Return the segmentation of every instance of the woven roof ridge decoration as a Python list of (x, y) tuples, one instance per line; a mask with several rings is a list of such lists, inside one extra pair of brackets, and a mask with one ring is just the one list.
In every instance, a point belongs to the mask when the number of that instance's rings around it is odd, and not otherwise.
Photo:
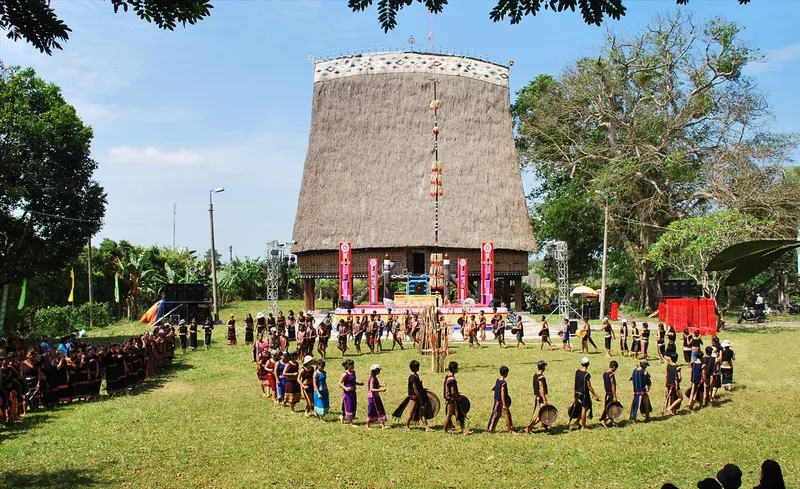
[(393, 73), (431, 73), (431, 67), (435, 65), (437, 75), (465, 77), (490, 83), (508, 88), (508, 67), (503, 66), (468, 57), (416, 52), (379, 52), (375, 53), (352, 55), (317, 61), (315, 65), (314, 83), (328, 80), (353, 76), (366, 75), (379, 75)]
[[(384, 77), (341, 73), (344, 60), (356, 57), (341, 58), (338, 65), (317, 62), (314, 67), (334, 74), (317, 79), (319, 74), (315, 72), (310, 133), (293, 234), (295, 253), (337, 251), (339, 242), (350, 242), (355, 249), (434, 248), (434, 235), (431, 231), (435, 210), (429, 195), (432, 159), (430, 103), (433, 91), (432, 72), (426, 67), (406, 71), (389, 68)], [(494, 241), (496, 250), (537, 251), (530, 223), (514, 141), (507, 77), (502, 83), (472, 76), (448, 76), (442, 67), (473, 61), (462, 57), (412, 53), (391, 53), (391, 60), (384, 55), (384, 63), (419, 54), (422, 61), (439, 61), (436, 71), (441, 80), (436, 98), (444, 109), (439, 118), (439, 148), (446, 157), (448, 194), (439, 204), (439, 248), (477, 249), (485, 241)], [(506, 74), (507, 68), (480, 62)], [(380, 61), (381, 55), (370, 55), (371, 61)]]

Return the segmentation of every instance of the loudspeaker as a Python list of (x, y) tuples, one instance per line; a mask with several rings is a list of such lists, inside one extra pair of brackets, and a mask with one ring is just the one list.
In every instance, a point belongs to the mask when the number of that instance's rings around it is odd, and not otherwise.
[(185, 300), (188, 302), (203, 302), (205, 299), (205, 285), (201, 284), (186, 284)]
[(354, 309), (354, 306), (353, 301), (350, 301), (340, 300), (338, 306), (339, 308), (344, 309)]
[(664, 280), (661, 285), (662, 297), (668, 298), (671, 297), (696, 297), (701, 295), (698, 285), (694, 280)]
[(578, 327), (578, 320), (576, 319), (570, 319), (569, 322), (569, 331), (571, 335), (575, 335), (577, 331)]

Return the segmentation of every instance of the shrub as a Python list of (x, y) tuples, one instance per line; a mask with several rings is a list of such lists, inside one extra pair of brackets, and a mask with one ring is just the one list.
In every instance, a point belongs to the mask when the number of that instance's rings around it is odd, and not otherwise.
[(107, 327), (112, 321), (109, 305), (104, 303), (96, 303), (90, 304), (86, 303), (77, 307), (69, 306), (43, 308), (36, 311), (34, 329), (38, 335), (46, 335), (51, 338), (58, 338), (76, 331), (89, 328), (91, 314), (93, 328)]

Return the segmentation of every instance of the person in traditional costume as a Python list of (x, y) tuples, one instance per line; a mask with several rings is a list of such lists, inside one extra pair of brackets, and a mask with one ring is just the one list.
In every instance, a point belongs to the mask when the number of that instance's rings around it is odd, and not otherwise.
[(297, 355), (302, 357), (306, 355), (308, 346), (306, 326), (305, 325), (305, 321), (303, 321), (298, 323), (296, 335), (297, 343), (296, 351)]
[(702, 360), (706, 367), (706, 376), (704, 386), (704, 395), (703, 404), (707, 405), (710, 403), (716, 402), (716, 393), (721, 384), (719, 373), (719, 364), (713, 347), (709, 346), (705, 348), (706, 354)]
[(581, 339), (581, 353), (585, 354), (589, 354), (589, 339), (591, 332), (591, 327), (588, 319), (584, 319), (584, 323), (581, 329), (582, 336)]
[(394, 317), (389, 323), (389, 329), (392, 336), (392, 350), (394, 350), (396, 344), (399, 346), (402, 351), (404, 348), (402, 341), (404, 335), (399, 321)]
[(382, 352), (382, 341), (381, 339), (384, 327), (384, 321), (379, 313), (376, 317), (376, 324), (374, 332), (374, 340), (373, 345), (376, 351), (380, 353)]
[(355, 427), (354, 420), (356, 416), (357, 402), (357, 397), (356, 392), (357, 386), (363, 386), (363, 383), (357, 381), (354, 364), (353, 360), (345, 360), (342, 364), (344, 371), (341, 376), (338, 384), (342, 391), (342, 413), (340, 416), (340, 422), (343, 424), (348, 424)]
[(357, 354), (360, 355), (362, 354), (361, 347), (361, 342), (366, 330), (368, 326), (368, 319), (366, 315), (365, 315), (360, 318), (358, 316), (354, 319), (353, 330), (353, 339)]
[(691, 339), (691, 357), (692, 363), (698, 357), (702, 357), (703, 353), (702, 347), (703, 341), (700, 335), (699, 329), (696, 329)]
[(688, 328), (684, 328), (682, 335), (682, 349), (685, 363), (689, 363), (694, 361), (691, 354), (692, 350), (691, 345), (691, 335)]
[(280, 332), (278, 339), (278, 351), (288, 351), (289, 343), (289, 341), (286, 335), (286, 330), (282, 331), (284, 332)]
[(236, 323), (235, 318), (233, 314), (231, 314), (229, 319), (227, 323), (227, 345), (237, 345), (236, 328)]
[(733, 362), (735, 359), (735, 354), (731, 347), (731, 342), (726, 339), (721, 342), (722, 350), (720, 354), (720, 364), (721, 386), (727, 391), (733, 391), (732, 381), (733, 383)]
[(365, 334), (367, 345), (370, 351), (370, 354), (374, 353), (375, 333), (378, 326), (377, 323), (377, 315), (375, 311), (373, 311), (366, 325)]
[(640, 356), (644, 359), (648, 359), (648, 350), (650, 334), (649, 326), (647, 322), (643, 322), (642, 326), (640, 344)]
[(286, 319), (284, 316), (283, 311), (278, 311), (278, 315), (276, 319), (276, 325), (278, 333), (284, 332), (286, 328)]
[(347, 323), (341, 318), (337, 326), (337, 347), (341, 352), (343, 357), (346, 353), (347, 349), (347, 335), (348, 337)]
[[(320, 354), (322, 360), (326, 359), (327, 349), (333, 328), (331, 314), (327, 313), (326, 317), (324, 318), (319, 327), (318, 336), (318, 343), (317, 350)], [(307, 316), (307, 324), (309, 324), (308, 320)]]
[(498, 422), (501, 416), (505, 419), (506, 429), (508, 433), (514, 433), (512, 418), (510, 411), (511, 398), (508, 392), (508, 388), (506, 378), (509, 372), (508, 366), (501, 366), (499, 370), (499, 376), (496, 380), (495, 384), (492, 388), (494, 400), (493, 408), (490, 414), (487, 429), (488, 433), (494, 433)]
[(629, 357), (632, 358), (637, 358), (641, 350), (641, 336), (640, 331), (635, 321), (631, 321), (631, 349)]
[(513, 331), (511, 332), (515, 334), (517, 342), (516, 347), (518, 350), (520, 347), (527, 348), (523, 340), (524, 336), (524, 330), (523, 319), (521, 315), (517, 317), (517, 322)]
[(652, 408), (649, 396), (650, 384), (651, 384), (649, 372), (646, 370), (650, 363), (645, 359), (639, 361), (639, 365), (632, 373), (629, 379), (632, 382), (634, 394), (631, 407), (630, 420), (631, 423), (636, 423), (639, 412), (645, 416), (645, 421), (649, 421), (650, 415)]
[(505, 325), (503, 320), (502, 315), (497, 312), (496, 306), (493, 310), (493, 316), (491, 322), (493, 328), (493, 332), (497, 340), (500, 347), (504, 348), (506, 347), (505, 338)]
[(254, 340), (254, 321), (251, 314), (249, 312), (245, 319), (245, 345), (251, 345)]
[(586, 357), (581, 358), (581, 368), (575, 371), (574, 382), (574, 399), (572, 409), (569, 409), (569, 420), (566, 427), (570, 430), (573, 420), (576, 421), (576, 427), (580, 426), (581, 430), (586, 430), (586, 420), (592, 418), (592, 396), (596, 402), (600, 400), (593, 389), (591, 382), (591, 375), (588, 371), (588, 367), (591, 361)]
[(314, 358), (310, 355), (306, 355), (303, 359), (303, 366), (298, 376), (301, 389), (302, 396), (306, 403), (304, 411), (306, 417), (310, 417), (314, 415), (314, 381), (313, 379), (315, 371), (314, 364)]
[(612, 360), (607, 371), (603, 373), (604, 392), (605, 391), (603, 412), (599, 421), (603, 427), (608, 427), (613, 426), (614, 420), (609, 415), (608, 411), (610, 403), (617, 402), (617, 386), (615, 374), (619, 366), (618, 361)]
[(29, 349), (25, 359), (20, 366), (21, 373), (27, 384), (27, 388), (28, 398), (26, 404), (32, 407), (40, 407), (42, 399), (42, 384), (47, 382), (45, 378), (40, 365), (40, 358), (34, 349)]
[(188, 327), (185, 322), (182, 318), (179, 322), (179, 329), (178, 327), (180, 348), (184, 355), (188, 346), (188, 342), (187, 338), (188, 332)]
[(692, 409), (695, 402), (702, 404), (703, 388), (706, 382), (705, 378), (707, 373), (706, 369), (706, 365), (703, 361), (703, 352), (701, 351), (696, 352), (692, 351), (692, 355), (695, 359), (690, 363), (691, 375), (690, 379), (691, 383), (691, 390), (689, 396), (690, 400), (687, 408)]
[(604, 346), (608, 357), (612, 356), (611, 350), (614, 337), (614, 332), (612, 327), (608, 318), (604, 318), (602, 323), (601, 330), (604, 335)]
[(429, 427), (427, 419), (432, 413), (427, 392), (424, 388), (418, 373), (420, 368), (420, 363), (416, 360), (412, 360), (409, 364), (410, 374), (408, 380), (407, 396), (393, 413), (392, 417), (400, 419), (408, 406), (409, 412), (405, 425), (407, 430), (411, 430), (411, 422), (421, 422), (428, 433), (434, 431)]
[(412, 317), (409, 309), (406, 310), (403, 316), (403, 331), (405, 339), (414, 342), (414, 337), (412, 333), (413, 329)]
[(283, 350), (280, 354), (280, 358), (275, 365), (275, 376), (277, 383), (276, 387), (277, 395), (277, 402), (283, 404), (285, 399), (286, 380), (284, 373), (286, 367), (289, 361), (289, 355), (287, 351)]
[(486, 337), (485, 333), (486, 329), (487, 321), (483, 309), (479, 313), (478, 324), (480, 339), (481, 341), (485, 341)]
[(381, 371), (381, 364), (373, 364), (370, 368), (371, 374), (367, 383), (367, 407), (366, 426), (369, 430), (372, 424), (381, 424), (383, 429), (390, 428), (387, 424), (387, 418), (384, 406), (382, 401), (381, 394), (387, 390), (387, 384), (379, 382), (378, 377)]
[(211, 344), (212, 333), (214, 328), (213, 321), (209, 316), (205, 322), (203, 327), (204, 331), (204, 345), (207, 350), (210, 348)]
[(564, 318), (561, 329), (558, 334), (562, 339), (562, 350), (566, 351), (568, 348), (571, 353), (574, 350), (570, 343), (570, 331), (569, 320), (568, 318)]
[(197, 349), (197, 343), (198, 327), (196, 319), (192, 319), (188, 328), (189, 334), (189, 346), (193, 352)]
[[(545, 374), (545, 370), (548, 364), (543, 360), (539, 360), (537, 363), (537, 372), (533, 375), (532, 384), (535, 402), (530, 422), (525, 429), (525, 433), (530, 433), (540, 421), (539, 414), (541, 407), (549, 404), (547, 397), (548, 393), (548, 388)], [(547, 426), (544, 426), (545, 431), (549, 429)]]
[(659, 323), (657, 331), (657, 352), (659, 357), (659, 361), (662, 363), (666, 361), (666, 350), (665, 346), (666, 332), (665, 327), (663, 323)]
[(666, 414), (675, 415), (683, 400), (683, 394), (680, 385), (682, 378), (681, 368), (677, 364), (678, 356), (677, 352), (672, 351), (669, 355), (665, 375), (665, 406), (661, 414)]
[(256, 359), (257, 367), (256, 369), (258, 378), (262, 389), (262, 397), (268, 397), (271, 392), (270, 390), (269, 394), (267, 390), (270, 386), (269, 378), (272, 376), (269, 371), (269, 363), (271, 359), (271, 356), (266, 346), (259, 351)]
[(289, 354), (288, 358), (289, 360), (284, 369), (283, 374), (285, 382), (284, 404), (288, 406), (290, 411), (294, 412), (296, 404), (300, 401), (302, 393), (301, 392), (301, 387), (298, 379), (299, 373), (299, 365), (295, 354)]
[(629, 330), (626, 319), (623, 319), (620, 324), (619, 334), (620, 340), (620, 351), (622, 356), (628, 356), (629, 352), (628, 345), (628, 340)]
[(666, 331), (666, 338), (665, 357), (670, 358), (672, 353), (677, 353), (676, 342), (676, 333), (674, 327), (670, 326), (667, 326)]
[(327, 385), (327, 374), (325, 370), (326, 364), (325, 360), (319, 360), (317, 363), (316, 370), (313, 375), (314, 397), (314, 413), (318, 418), (319, 420), (323, 420), (324, 417), (329, 411), (330, 406), (329, 401), (329, 393)]
[(258, 312), (256, 318), (256, 334), (262, 334), (266, 331), (268, 331), (267, 322), (263, 312)]
[(545, 344), (549, 345), (551, 350), (555, 348), (552, 344), (550, 340), (550, 336), (549, 325), (545, 316), (543, 314), (540, 319), (540, 328), (538, 334), (540, 337), (540, 350), (542, 350)]
[(458, 371), (458, 363), (452, 360), (448, 365), (448, 372), (445, 378), (444, 385), (444, 396), (446, 404), (445, 409), (445, 419), (443, 429), (444, 434), (449, 434), (453, 424), (453, 417), (455, 417), (456, 421), (464, 435), (470, 435), (473, 433), (465, 428), (465, 423), (466, 415), (461, 408), (460, 403), (460, 394), (457, 381), (455, 375)]

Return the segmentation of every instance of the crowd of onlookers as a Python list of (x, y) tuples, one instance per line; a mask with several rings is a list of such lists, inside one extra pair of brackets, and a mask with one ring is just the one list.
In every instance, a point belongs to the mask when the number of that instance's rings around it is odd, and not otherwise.
[(18, 337), (10, 344), (0, 338), (0, 424), (4, 425), (18, 419), (32, 409), (55, 406), (79, 400), (91, 400), (99, 398), (103, 380), (105, 380), (107, 395), (116, 395), (131, 392), (134, 387), (161, 369), (171, 366), (175, 348), (175, 330), (168, 326), (154, 330), (153, 334), (147, 333), (129, 338), (120, 343), (100, 344), (90, 344), (77, 334), (61, 337), (56, 344), (43, 335), (37, 344), (28, 348), (27, 337)]
[[(707, 478), (697, 482), (696, 487), (699, 489), (738, 489), (742, 488), (743, 481), (742, 480), (743, 474), (741, 470), (737, 465), (731, 464), (726, 464), (723, 468), (718, 471), (715, 478)], [(762, 462), (759, 483), (752, 489), (786, 489), (781, 468), (778, 462), (769, 459)], [(678, 489), (677, 486), (670, 483), (665, 483), (661, 489)]]

